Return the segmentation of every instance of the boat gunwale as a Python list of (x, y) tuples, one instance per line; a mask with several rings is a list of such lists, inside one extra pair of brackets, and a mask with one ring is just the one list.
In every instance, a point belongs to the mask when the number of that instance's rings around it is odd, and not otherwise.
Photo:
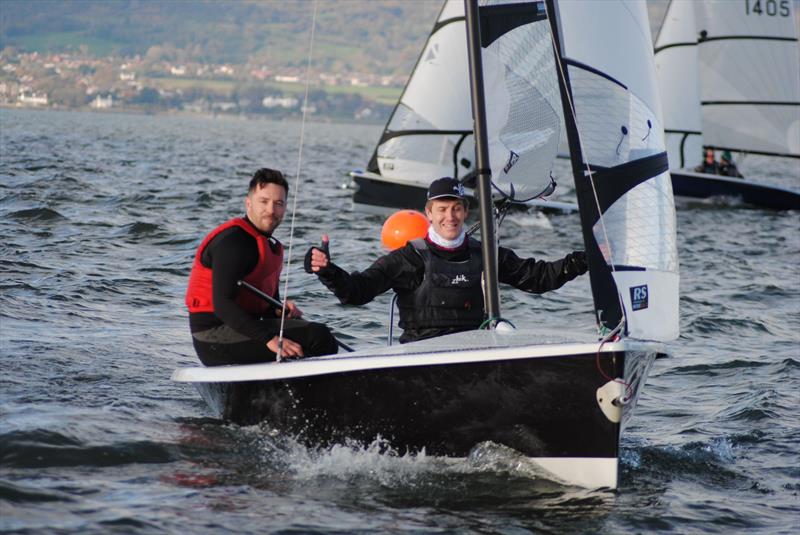
[(372, 354), (367, 350), (339, 355), (331, 355), (298, 360), (241, 365), (206, 367), (198, 366), (175, 369), (170, 379), (177, 382), (200, 383), (242, 382), (290, 379), (332, 374), (394, 368), (462, 364), (487, 363), (511, 360), (562, 357), (567, 358), (580, 355), (625, 352), (667, 353), (663, 342), (628, 339), (618, 341), (603, 343), (567, 342), (544, 344), (534, 344), (500, 347), (490, 346), (467, 349), (462, 347), (444, 348), (440, 350), (423, 350), (414, 353), (402, 352), (386, 354), (386, 348), (380, 348), (381, 353)]

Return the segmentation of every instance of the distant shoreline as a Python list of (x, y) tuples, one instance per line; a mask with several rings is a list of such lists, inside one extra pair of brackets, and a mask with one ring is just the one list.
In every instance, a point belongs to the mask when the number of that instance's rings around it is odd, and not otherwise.
[[(201, 117), (211, 119), (222, 119), (283, 122), (302, 122), (302, 117), (298, 115), (274, 116), (263, 114), (248, 114), (218, 113), (202, 111), (194, 111), (171, 109), (158, 110), (123, 107), (117, 107), (109, 109), (95, 109), (88, 107), (38, 106), (28, 106), (6, 103), (0, 103), (0, 109), (51, 112), (67, 112), (105, 114), (125, 114), (143, 116), (151, 115), (156, 116), (172, 116)], [(385, 124), (388, 118), (379, 117), (374, 120), (357, 120), (314, 114), (306, 117), (306, 122), (324, 124), (347, 124), (371, 126), (380, 126)]]

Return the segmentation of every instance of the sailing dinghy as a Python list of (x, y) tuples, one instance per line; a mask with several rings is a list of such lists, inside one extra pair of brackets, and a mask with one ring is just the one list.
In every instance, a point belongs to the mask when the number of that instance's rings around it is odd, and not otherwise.
[[(795, 3), (788, 0), (754, 0), (722, 1), (671, 0), (655, 44), (656, 64), (664, 107), (666, 139), (675, 195), (699, 198), (723, 196), (740, 198), (746, 203), (773, 209), (800, 209), (800, 190), (693, 171), (701, 162), (703, 147), (786, 158), (800, 159), (800, 51), (798, 43)], [(795, 165), (794, 177), (800, 179), (800, 165)]]
[[(366, 170), (355, 170), (350, 173), (355, 189), (352, 201), (361, 208), (404, 208), (420, 210), (425, 204), (427, 189), (431, 181), (447, 175), (463, 181), (472, 208), (476, 206), (474, 189), (476, 172), (468, 64), (466, 52), (466, 32), (464, 12), (459, 1), (444, 3), (413, 70), (374, 150)], [(522, 110), (518, 106), (544, 101), (534, 95), (512, 101), (518, 108), (508, 109), (509, 95), (506, 86), (489, 84), (486, 88), (490, 116), (504, 119), (493, 124), (497, 127), (503, 126), (505, 137), (518, 136), (522, 142), (515, 145), (525, 152), (518, 154), (527, 158), (537, 157), (538, 165), (524, 166), (540, 176), (535, 180), (549, 186), (554, 154), (559, 144), (561, 112), (557, 107), (546, 106), (538, 110)], [(533, 207), (548, 213), (572, 213), (577, 211), (576, 204), (546, 199), (553, 189), (538, 189), (522, 185), (523, 189), (515, 191), (517, 204)], [(521, 76), (532, 78), (540, 65), (533, 60), (525, 64), (519, 60), (517, 69)], [(508, 162), (492, 161), (498, 171)], [(521, 112), (520, 121), (516, 122), (509, 115)], [(532, 57), (538, 57), (536, 51), (530, 51)]]
[[(675, 218), (646, 7), (644, 1), (483, 1), (447, 2), (442, 14), (463, 20), (467, 30), (463, 52), (470, 60), (469, 92), (474, 117), (475, 161), (481, 213), (481, 236), (489, 329), (464, 332), (403, 345), (295, 361), (238, 366), (184, 368), (174, 371), (172, 380), (193, 383), (218, 416), (244, 424), (260, 422), (311, 445), (387, 440), (395, 450), (453, 457), (467, 457), (476, 446), (493, 442), (516, 450), (542, 468), (550, 478), (575, 486), (617, 488), (621, 433), (630, 419), (652, 363), (678, 335), (678, 271)], [(566, 121), (599, 335), (568, 334), (568, 326), (558, 325), (559, 337), (526, 329), (513, 330), (501, 317), (495, 263), (496, 243), (490, 190), (510, 192), (511, 188), (535, 190), (549, 178), (529, 171), (540, 159), (524, 151), (530, 143), (503, 123), (511, 120), (535, 127), (524, 115), (539, 110)], [(483, 95), (494, 85), (505, 86), (506, 101), (486, 104)], [(539, 104), (527, 101), (533, 94)]]

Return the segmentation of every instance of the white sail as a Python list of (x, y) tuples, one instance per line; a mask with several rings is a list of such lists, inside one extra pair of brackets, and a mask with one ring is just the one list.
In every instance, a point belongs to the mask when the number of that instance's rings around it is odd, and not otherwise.
[(734, 150), (786, 156), (800, 156), (800, 49), (798, 45), (795, 3), (788, 0), (734, 0), (724, 1), (672, 0), (655, 45), (658, 71), (663, 98), (668, 150), (672, 167), (694, 167), (702, 158), (701, 145)]
[(704, 142), (710, 146), (747, 151), (800, 156), (800, 51), (797, 38), (797, 23), (794, 2), (787, 0), (739, 0), (720, 2), (703, 1), (694, 4), (697, 11), (699, 64)]
[(702, 124), (698, 73), (697, 34), (695, 19), (695, 0), (671, 0), (655, 43), (655, 59), (657, 75), (660, 83), (667, 151), (671, 168), (694, 168), (702, 162)]
[[(593, 185), (581, 175), (575, 177), (590, 262), (595, 305), (600, 319), (606, 327), (616, 327), (606, 322), (614, 309), (621, 309), (629, 336), (642, 339), (665, 341), (678, 337), (678, 266), (675, 211), (666, 159), (660, 98), (656, 78), (651, 37), (645, 2), (573, 0), (558, 3), (563, 60), (568, 66), (568, 75), (573, 97), (583, 162), (598, 170), (593, 177)], [(605, 266), (592, 265), (592, 260), (605, 261)]]
[[(493, 183), (507, 193), (513, 188), (520, 198), (534, 196), (544, 191), (550, 182), (550, 172), (557, 154), (561, 134), (562, 114), (558, 82), (552, 50), (549, 24), (546, 19), (544, 3), (527, 0), (485, 0), (480, 3), (483, 40), (492, 42), (482, 42), (482, 57), (486, 95), (487, 133), (489, 140), (489, 154)], [(521, 16), (527, 16), (535, 20), (493, 36), (484, 27), (492, 28), (493, 9), (506, 12), (501, 17), (517, 17), (508, 12), (518, 8)]]
[[(494, 35), (488, 35), (483, 52), (490, 159), (493, 183), (507, 193), (513, 188), (519, 198), (534, 196), (545, 190), (550, 182), (550, 171), (557, 152), (561, 126), (561, 113), (556, 76), (550, 46), (549, 31), (542, 2), (485, 0), (481, 4), (482, 18), (491, 19), (493, 8), (516, 8), (524, 12), (522, 20)], [(399, 102), (378, 145), (370, 170), (390, 179), (426, 184), (433, 179), (447, 175), (462, 178), (474, 170), (474, 143), (466, 48), (463, 0), (449, 0), (445, 4)]]
[[(456, 163), (463, 159), (473, 161), (472, 124), (468, 78), (463, 2), (449, 0), (444, 6), (399, 102), (376, 149), (377, 172), (388, 178), (412, 182), (429, 181), (442, 176), (453, 175)], [(471, 169), (471, 166), (459, 166), (462, 173)], [(457, 144), (461, 146), (458, 155), (454, 156)], [(471, 141), (462, 143), (468, 135)]]

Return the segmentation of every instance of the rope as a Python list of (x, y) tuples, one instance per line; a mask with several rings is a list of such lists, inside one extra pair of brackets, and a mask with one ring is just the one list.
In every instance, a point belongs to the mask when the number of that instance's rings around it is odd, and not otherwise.
[(610, 341), (619, 341), (619, 333), (620, 333), (625, 322), (620, 322), (620, 324), (606, 336), (601, 341), (596, 354), (596, 367), (601, 376), (608, 381), (623, 385), (626, 390), (625, 397), (620, 402), (624, 404), (630, 400), (633, 396), (634, 392), (631, 384), (621, 379), (611, 377), (602, 369), (601, 360), (601, 354), (603, 346)]
[(507, 323), (515, 328), (514, 324), (508, 320), (499, 316), (488, 318), (482, 322), (478, 328), (480, 330), (485, 328), (489, 328), (491, 326), (497, 325), (498, 323), (503, 322)]
[[(308, 107), (308, 100), (310, 81), (310, 72), (313, 53), (313, 48), (318, 5), (318, 1), (315, 0), (309, 42), (305, 80), (305, 92), (303, 102), (300, 137), (298, 151), (297, 165), (295, 174), (294, 187), (295, 193), (292, 204), (290, 224), (290, 229), (287, 253), (283, 295), (285, 301), (288, 300), (288, 293), (291, 263), (293, 244), (293, 237), (295, 224), (297, 200), (299, 196), (299, 179), (302, 166), (302, 160), (306, 119)], [(279, 335), (278, 350), (276, 358), (279, 363), (282, 359), (282, 346), (287, 307), (283, 306), (281, 314), (281, 321)]]

